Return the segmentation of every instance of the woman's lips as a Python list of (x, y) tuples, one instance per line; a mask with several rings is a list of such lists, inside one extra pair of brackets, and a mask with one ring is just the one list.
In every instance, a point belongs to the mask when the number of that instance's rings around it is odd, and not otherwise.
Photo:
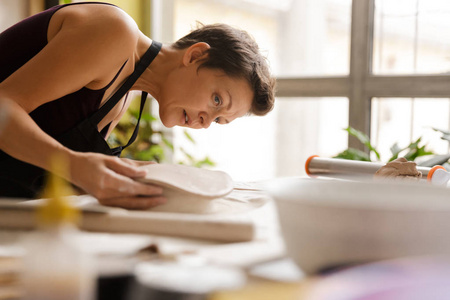
[(184, 121), (184, 125), (188, 125), (189, 121), (189, 118), (186, 111), (184, 109), (183, 113), (184, 111), (184, 117), (185, 117)]

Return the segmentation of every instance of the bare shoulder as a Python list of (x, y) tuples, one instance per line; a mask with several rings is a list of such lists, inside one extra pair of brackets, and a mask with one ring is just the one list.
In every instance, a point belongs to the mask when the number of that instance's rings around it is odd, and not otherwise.
[(57, 11), (52, 18), (49, 25), (48, 32), (49, 50), (53, 45), (53, 49), (69, 57), (75, 62), (74, 52), (77, 53), (80, 64), (86, 67), (84, 74), (89, 73), (92, 77), (89, 79), (96, 85), (104, 85), (109, 82), (123, 63), (131, 58), (136, 50), (137, 44), (141, 33), (137, 25), (133, 19), (121, 9), (115, 6), (105, 4), (91, 3), (84, 3), (67, 6)]
[(55, 13), (50, 21), (47, 34), (48, 42), (45, 47), (24, 65), (0, 83), (0, 94), (15, 100), (28, 112), (43, 104), (88, 86), (92, 88), (105, 86), (115, 75), (123, 64), (131, 59), (136, 51), (139, 39), (141, 33), (132, 18), (120, 9), (110, 5), (89, 3), (66, 6)]
[(73, 33), (77, 32), (83, 35), (90, 34), (84, 38), (91, 36), (106, 38), (112, 36), (122, 44), (131, 45), (136, 42), (139, 36), (139, 30), (137, 25), (131, 17), (121, 9), (115, 6), (105, 4), (87, 3), (86, 4), (70, 5), (58, 10), (52, 18), (48, 30), (48, 39), (49, 41), (58, 34), (62, 30)]

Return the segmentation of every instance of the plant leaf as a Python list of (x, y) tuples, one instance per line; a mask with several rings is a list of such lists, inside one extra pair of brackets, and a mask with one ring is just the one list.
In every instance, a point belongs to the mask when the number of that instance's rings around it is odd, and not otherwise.
[(189, 140), (195, 145), (196, 143), (192, 136), (186, 131), (188, 130), (184, 130), (183, 132), (184, 134), (188, 139)]
[(405, 150), (409, 148), (408, 147), (404, 148), (400, 148), (396, 142), (395, 144), (391, 146), (390, 150), (391, 150), (392, 155), (388, 161), (389, 162), (394, 160), (398, 158), (400, 153)]
[(141, 116), (141, 121), (149, 122), (149, 123), (153, 122), (157, 120), (158, 119), (154, 117), (154, 116), (149, 113), (143, 113)]
[(159, 162), (163, 160), (165, 156), (164, 153), (164, 149), (159, 145), (153, 145), (148, 149), (143, 151), (137, 152), (133, 155), (139, 160), (148, 161), (155, 161)]
[(197, 162), (196, 162), (194, 166), (197, 167), (202, 168), (200, 167), (209, 166), (211, 167), (216, 165), (215, 164), (212, 160), (211, 161), (209, 157), (205, 157), (204, 159)]
[(163, 143), (173, 151), (174, 151), (174, 147), (172, 143), (166, 138), (163, 136), (162, 135), (162, 139)]
[(366, 153), (357, 149), (353, 148), (348, 148), (334, 157), (334, 158), (338, 158), (352, 160), (367, 161), (371, 161), (369, 155)]
[(184, 148), (180, 147), (180, 151), (191, 161), (195, 160), (194, 159), (192, 155), (187, 152)]
[[(419, 145), (423, 137), (419, 137), (416, 141), (412, 142), (406, 147), (400, 150), (396, 144), (391, 147), (391, 150), (393, 153), (393, 156), (388, 160), (391, 161), (397, 158), (402, 151), (408, 150), (408, 151), (403, 157), (410, 161), (414, 161), (417, 157), (423, 156), (430, 155), (434, 154), (434, 152), (426, 150), (425, 148), (426, 146), (419, 147)], [(396, 152), (392, 151), (395, 147)]]
[(450, 131), (445, 130), (432, 127), (433, 130), (436, 131), (440, 132), (444, 135), (450, 135)]
[(369, 150), (374, 152), (378, 160), (380, 160), (380, 155), (378, 151), (371, 145), (369, 137), (364, 133), (349, 126), (345, 129), (350, 135), (355, 137), (363, 144), (367, 147), (368, 147)]

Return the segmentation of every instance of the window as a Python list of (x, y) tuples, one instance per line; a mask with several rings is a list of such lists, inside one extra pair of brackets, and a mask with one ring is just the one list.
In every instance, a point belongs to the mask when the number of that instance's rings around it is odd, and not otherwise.
[(377, 74), (429, 74), (450, 73), (450, 33), (445, 29), (450, 27), (450, 2), (440, 0), (407, 0), (398, 1), (376, 0), (375, 5), (374, 46), (373, 72)]
[[(205, 23), (224, 22), (247, 30), (267, 54), (272, 68), (278, 79), (276, 109), (264, 118), (253, 117), (219, 128), (191, 132), (200, 142), (197, 146), (219, 163), (217, 167), (229, 172), (235, 180), (255, 180), (279, 176), (304, 175), (304, 162), (309, 155), (332, 156), (349, 146), (364, 150), (362, 145), (343, 131), (347, 125), (371, 135), (372, 142), (382, 149), (387, 149), (391, 142), (408, 142), (419, 134), (429, 134), (418, 128), (437, 126), (448, 128), (448, 110), (445, 98), (450, 94), (450, 78), (448, 74), (450, 65), (450, 39), (444, 28), (448, 28), (450, 8), (445, 0), (407, 0), (401, 1), (379, 0), (286, 0), (280, 1), (226, 0), (153, 0), (153, 38), (165, 42), (172, 42), (188, 32), (197, 20)], [(439, 122), (430, 118), (422, 107), (439, 110)], [(429, 135), (430, 145), (438, 152), (447, 150), (441, 143), (432, 142)], [(393, 128), (393, 117), (403, 126)], [(175, 128), (175, 141), (182, 134)]]

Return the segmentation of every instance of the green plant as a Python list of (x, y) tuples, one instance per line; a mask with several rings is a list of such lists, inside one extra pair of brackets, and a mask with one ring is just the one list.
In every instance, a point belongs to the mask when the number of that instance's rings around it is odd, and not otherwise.
[[(144, 108), (141, 118), (138, 137), (135, 142), (122, 151), (122, 157), (125, 157), (140, 160), (162, 162), (165, 158), (165, 148), (173, 149), (173, 145), (164, 138), (164, 134), (160, 131), (154, 130), (153, 122), (157, 120), (150, 112), (149, 103), (147, 102)], [(139, 101), (133, 101), (128, 109), (108, 138), (108, 142), (112, 148), (113, 147), (124, 145), (127, 143), (133, 132), (136, 125), (139, 114)]]
[[(351, 127), (345, 128), (349, 135), (353, 136), (369, 149), (369, 153), (364, 152), (354, 148), (349, 148), (340, 153), (335, 156), (335, 158), (340, 158), (345, 159), (367, 161), (372, 161), (370, 153), (374, 153), (378, 161), (380, 161), (380, 154), (376, 149), (370, 142), (370, 138), (366, 134)], [(435, 153), (424, 148), (427, 146), (420, 146), (421, 141), (423, 137), (419, 137), (416, 141), (412, 142), (407, 146), (401, 149), (396, 142), (390, 149), (392, 154), (388, 161), (392, 161), (400, 156), (404, 157), (410, 161), (414, 161), (418, 157), (428, 155), (432, 155)]]
[[(180, 150), (186, 158), (186, 162), (180, 161), (177, 163), (182, 164), (186, 164), (197, 167), (203, 167), (208, 166), (210, 167), (215, 166), (215, 162), (213, 162), (207, 155), (205, 158), (198, 160), (187, 151), (184, 148), (180, 147)], [(193, 144), (194, 144), (195, 146), (196, 142), (190, 134), (185, 130), (183, 132), (185, 137)]]

